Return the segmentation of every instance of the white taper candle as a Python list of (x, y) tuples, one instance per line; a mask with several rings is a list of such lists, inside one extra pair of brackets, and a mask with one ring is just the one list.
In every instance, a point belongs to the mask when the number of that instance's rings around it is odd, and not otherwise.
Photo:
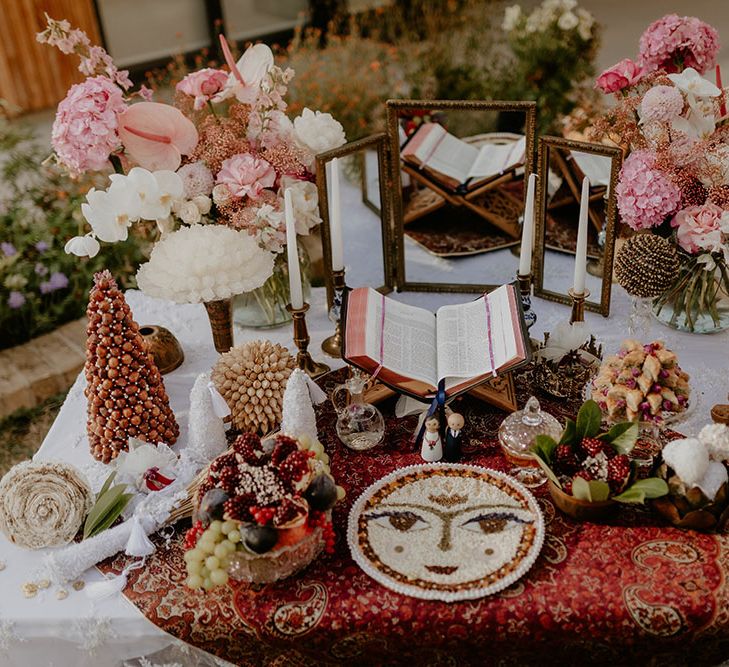
[(284, 203), (286, 223), (287, 252), (290, 290), (290, 300), (292, 308), (300, 310), (303, 306), (303, 295), (298, 254), (297, 239), (293, 207), (291, 199), (291, 191), (287, 188), (284, 193)]
[(332, 266), (332, 270), (337, 271), (344, 269), (343, 256), (343, 242), (341, 220), (341, 211), (340, 196), (339, 175), (338, 158), (334, 158), (331, 162), (331, 190), (329, 212), (330, 236), (331, 244)]
[(524, 214), (518, 274), (524, 276), (531, 274), (531, 265), (533, 245), (534, 229), (534, 205), (536, 174), (532, 173), (529, 177), (528, 181)]
[(576, 294), (583, 294), (585, 290), (588, 228), (589, 195), (590, 187), (590, 181), (586, 176), (582, 183), (582, 189), (580, 203), (579, 221), (574, 272), (573, 289)]

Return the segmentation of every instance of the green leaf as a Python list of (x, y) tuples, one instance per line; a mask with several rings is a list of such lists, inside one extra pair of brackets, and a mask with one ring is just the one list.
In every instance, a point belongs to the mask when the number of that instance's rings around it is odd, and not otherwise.
[(606, 482), (599, 480), (588, 481), (588, 483), (591, 499), (596, 502), (608, 500), (610, 488)]
[(122, 494), (117, 501), (104, 516), (100, 518), (92, 528), (88, 536), (90, 538), (102, 532), (111, 526), (121, 514), (129, 502), (134, 496), (134, 494)]
[(579, 440), (586, 437), (593, 437), (598, 434), (602, 418), (602, 414), (600, 409), (596, 402), (592, 400), (588, 400), (583, 404), (578, 413), (576, 423), (576, 438)]
[(572, 484), (572, 495), (579, 500), (592, 501), (591, 490), (588, 482), (580, 477), (574, 477)]
[(116, 471), (112, 471), (112, 472), (107, 478), (98, 494), (96, 495), (97, 500), (103, 496), (104, 494), (110, 487), (117, 474)]
[(559, 444), (573, 444), (576, 439), (576, 425), (573, 420), (568, 418), (565, 422), (565, 427), (559, 442)]
[(628, 454), (633, 448), (637, 440), (639, 433), (639, 426), (637, 422), (624, 422), (616, 424), (609, 429), (609, 431), (599, 436), (598, 439), (610, 443), (620, 454)]
[(535, 459), (539, 465), (545, 473), (549, 480), (551, 480), (559, 489), (563, 489), (561, 484), (556, 476), (546, 463), (540, 456), (536, 455)]
[(126, 489), (126, 485), (120, 484), (111, 488), (98, 498), (87, 517), (84, 526), (84, 539), (88, 537), (95, 524), (115, 505)]
[(543, 460), (547, 465), (551, 465), (553, 452), (558, 446), (556, 441), (548, 435), (542, 434), (536, 436), (535, 443), (532, 447), (532, 451), (535, 455)]
[(618, 502), (627, 503), (643, 503), (646, 498), (657, 498), (668, 494), (668, 486), (665, 481), (658, 478), (650, 478), (637, 481), (620, 494), (612, 498)]

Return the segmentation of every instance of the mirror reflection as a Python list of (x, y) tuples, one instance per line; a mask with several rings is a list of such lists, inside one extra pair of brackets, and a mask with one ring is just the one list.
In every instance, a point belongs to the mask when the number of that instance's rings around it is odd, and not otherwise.
[(389, 129), (394, 165), (393, 190), (401, 194), (394, 206), (398, 283), (402, 291), (419, 290), (481, 291), (484, 287), (511, 281), (516, 274), (518, 258), (514, 252), (520, 243), (524, 198), (524, 175), (534, 167), (527, 157), (533, 144), (533, 110), (528, 103), (517, 111), (491, 108), (501, 103), (394, 103), (388, 102)]

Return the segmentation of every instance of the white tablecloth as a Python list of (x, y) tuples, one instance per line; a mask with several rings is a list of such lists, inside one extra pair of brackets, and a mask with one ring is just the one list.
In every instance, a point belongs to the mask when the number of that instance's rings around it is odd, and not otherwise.
[[(155, 654), (153, 662), (202, 665), (206, 658), (155, 627), (121, 595), (92, 605), (83, 592), (70, 591), (69, 598), (57, 601), (55, 589), (41, 591), (34, 599), (23, 598), (22, 583), (40, 579), (42, 553), (17, 549), (0, 534), (0, 558), (7, 566), (0, 574), (0, 664), (16, 667), (117, 666), (136, 657)], [(186, 446), (188, 394), (198, 373), (209, 370), (216, 357), (204, 308), (198, 305), (177, 306), (130, 291), (126, 297), (139, 324), (162, 324), (179, 338), (187, 358), (180, 368), (165, 376), (165, 384), (182, 430), (177, 448)], [(665, 340), (679, 355), (682, 366), (691, 374), (695, 405), (687, 422), (678, 428), (692, 433), (709, 420), (710, 405), (725, 399), (729, 385), (729, 332), (710, 336), (681, 334), (655, 323), (652, 336)], [(378, 218), (361, 204), (359, 189), (344, 186), (346, 260), (349, 285), (379, 285), (382, 281)], [(456, 261), (436, 260), (419, 247), (407, 244), (408, 279), (441, 280), (451, 282), (509, 282), (516, 271), (516, 258), (507, 250)], [(89, 453), (85, 429), (84, 381), (79, 377), (35, 458), (65, 460), (98, 476)], [(610, 354), (627, 334), (628, 296), (620, 289), (614, 287), (612, 315), (608, 320), (588, 312), (587, 321)], [(339, 364), (321, 354), (320, 343), (333, 329), (326, 316), (324, 289), (314, 289), (308, 319), (312, 355), (336, 368)], [(569, 308), (537, 299), (532, 304), (539, 318), (532, 332), (535, 338), (569, 316)], [(395, 297), (433, 310), (443, 304), (468, 300), (468, 295), (407, 293)], [(293, 348), (290, 327), (264, 331), (236, 328), (236, 343), (255, 338), (267, 338)], [(567, 280), (572, 272), (572, 259), (561, 255), (550, 262), (556, 278)], [(86, 574), (86, 582), (101, 578), (94, 569)]]

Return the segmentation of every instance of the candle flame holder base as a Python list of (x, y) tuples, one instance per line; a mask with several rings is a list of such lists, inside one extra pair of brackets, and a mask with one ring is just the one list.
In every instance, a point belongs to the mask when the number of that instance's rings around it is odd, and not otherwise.
[(568, 293), (572, 300), (572, 309), (570, 319), (570, 323), (580, 322), (584, 322), (584, 305), (586, 300), (590, 294), (589, 290), (585, 289), (585, 291), (581, 293), (577, 293), (571, 288)]
[[(528, 330), (530, 330), (537, 320), (537, 314), (532, 310), (531, 303), (531, 273), (524, 275), (517, 273), (517, 279), (521, 300), (522, 308), (524, 316), (524, 320)], [(538, 341), (530, 337), (529, 340), (531, 345), (532, 351), (536, 351), (540, 345)]]
[(335, 330), (334, 334), (323, 341), (321, 347), (324, 353), (333, 358), (342, 359), (341, 313), (344, 291), (346, 287), (345, 280), (345, 273), (343, 269), (341, 270), (332, 271), (333, 300), (329, 313), (329, 319), (335, 324)]
[(294, 332), (294, 342), (298, 349), (296, 360), (297, 367), (303, 370), (312, 378), (316, 378), (331, 370), (330, 367), (313, 359), (308, 351), (308, 347), (310, 340), (306, 323), (306, 313), (309, 308), (309, 303), (304, 303), (301, 308), (293, 308), (291, 304), (287, 305), (287, 310), (291, 313), (293, 322)]

